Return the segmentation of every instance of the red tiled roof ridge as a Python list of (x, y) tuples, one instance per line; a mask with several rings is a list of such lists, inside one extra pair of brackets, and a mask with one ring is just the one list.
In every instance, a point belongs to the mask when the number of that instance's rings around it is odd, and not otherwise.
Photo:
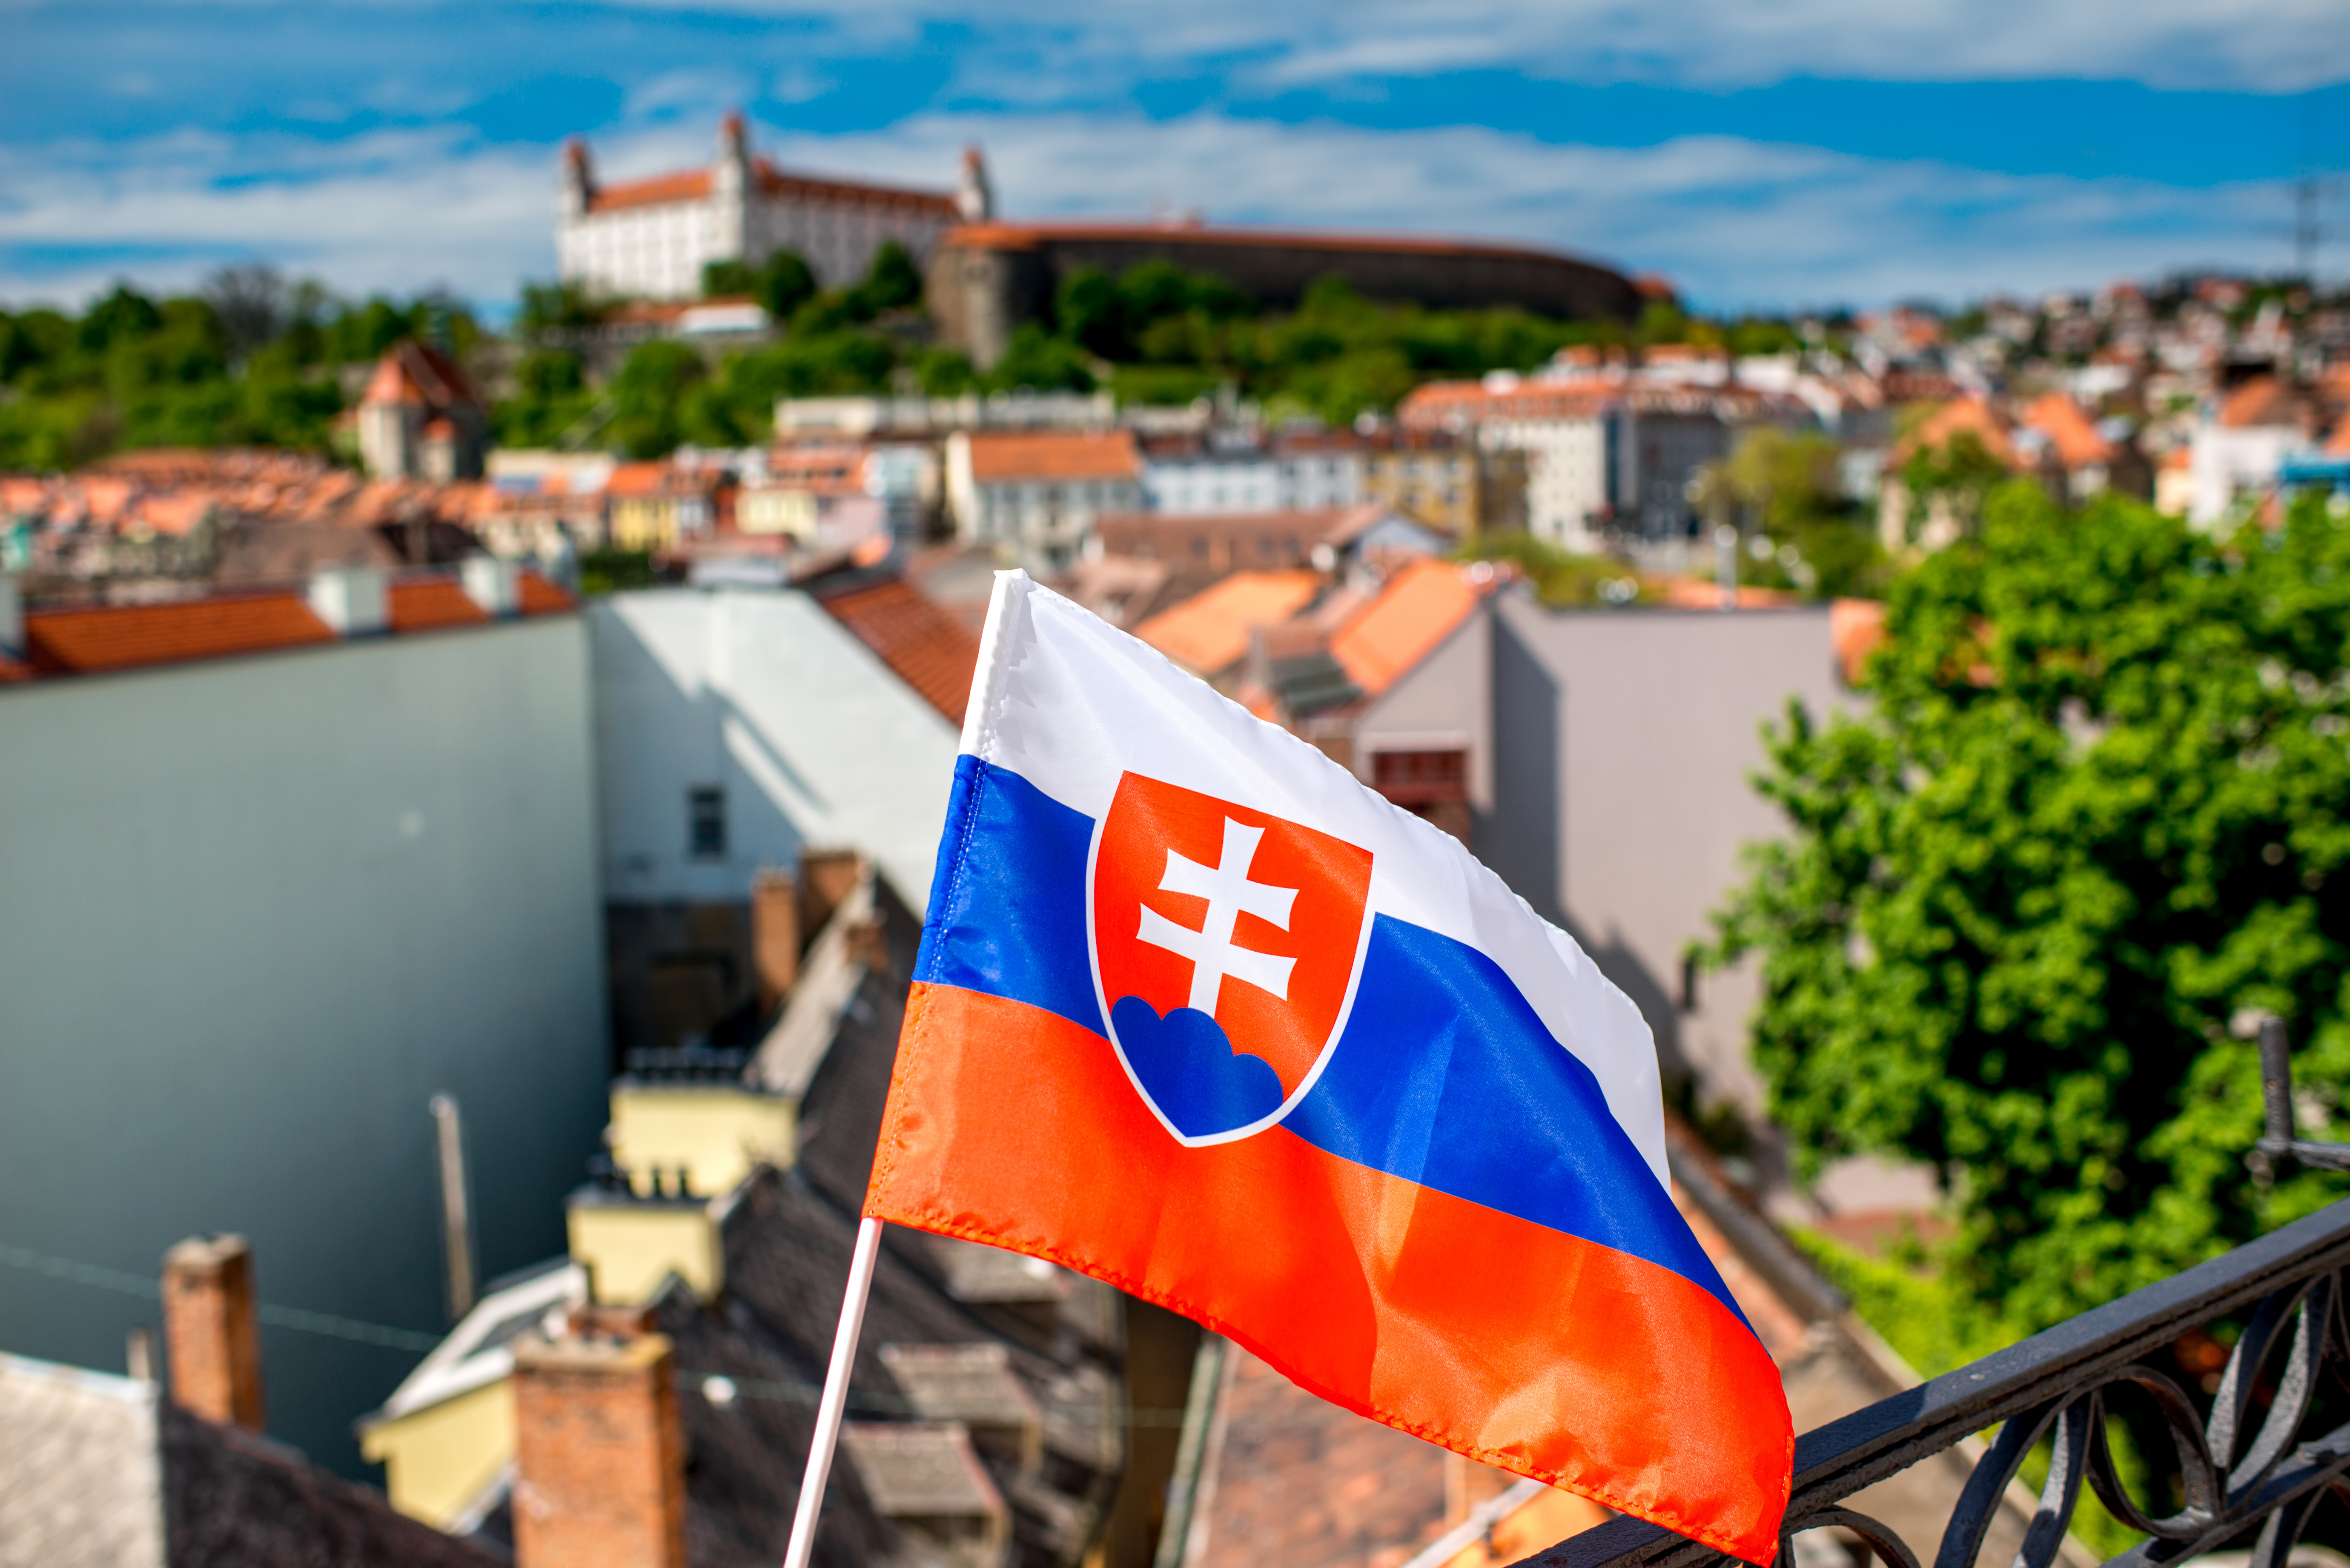
[(951, 723), (961, 725), (968, 702), (979, 650), (979, 638), (903, 576), (893, 575), (865, 582), (852, 582), (830, 587), (818, 582), (810, 590), (823, 608), (878, 657), (911, 689)]

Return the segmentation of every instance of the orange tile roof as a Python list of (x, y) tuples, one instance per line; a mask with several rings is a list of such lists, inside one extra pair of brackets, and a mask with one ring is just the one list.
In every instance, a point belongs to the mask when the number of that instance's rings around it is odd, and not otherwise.
[(2302, 401), (2291, 389), (2273, 376), (2262, 375), (2248, 379), (2222, 400), (2217, 416), (2220, 426), (2235, 429), (2297, 425), (2301, 423)]
[(973, 480), (981, 483), (1058, 480), (1135, 479), (1140, 475), (1140, 460), (1133, 433), (1128, 430), (1106, 431), (1068, 431), (974, 433), (968, 437)]
[(603, 212), (628, 208), (704, 200), (709, 194), (710, 174), (707, 169), (672, 173), (594, 188), (588, 194), (587, 207), (589, 212)]
[(796, 174), (780, 171), (763, 158), (753, 161), (753, 176), (760, 190), (766, 195), (847, 203), (899, 207), (924, 212), (951, 223), (960, 215), (954, 197), (946, 193)]
[(492, 618), (453, 580), (443, 576), (393, 582), (388, 591), (390, 628), (394, 633), (408, 633), (484, 622)]
[(525, 617), (567, 612), (577, 607), (577, 601), (572, 596), (537, 572), (525, 570), (520, 576), (518, 601), (519, 611)]
[(1227, 669), (1247, 653), (1252, 629), (1285, 620), (1309, 604), (1322, 587), (1322, 577), (1313, 571), (1237, 572), (1200, 594), (1140, 623), (1134, 635), (1179, 664), (1205, 676)]
[(1994, 458), (2013, 470), (2022, 464), (2002, 421), (1984, 400), (1963, 397), (1948, 401), (1927, 417), (1908, 439), (1897, 444), (1892, 458), (1897, 466), (1918, 450), (1943, 447), (1961, 432), (1973, 434)]
[(2023, 416), (2024, 424), (2043, 433), (2055, 451), (2063, 466), (2069, 470), (2112, 462), (2116, 452), (2113, 445), (2099, 435), (2088, 414), (2071, 397), (2053, 391), (2033, 401)]
[(163, 604), (26, 611), (26, 635), (31, 664), (44, 673), (89, 673), (245, 654), (334, 641), (335, 635), (296, 594), (268, 594), (217, 597)]
[(853, 581), (828, 592), (819, 582), (811, 590), (823, 607), (878, 656), (912, 689), (951, 722), (962, 723), (978, 656), (978, 639), (960, 621), (902, 576), (874, 581)]
[(619, 463), (613, 470), (606, 486), (606, 493), (618, 498), (657, 494), (660, 491), (668, 466), (659, 462)]
[[(943, 193), (785, 172), (762, 158), (752, 161), (752, 182), (764, 195), (813, 201), (910, 208), (950, 221), (957, 214), (953, 197)], [(588, 211), (599, 212), (707, 200), (711, 192), (712, 171), (706, 169), (680, 171), (598, 187), (588, 192)]]
[(1419, 663), (1471, 616), (1480, 594), (1462, 567), (1445, 562), (1420, 558), (1389, 577), (1380, 593), (1331, 639), (1329, 651), (1357, 687), (1368, 696), (1385, 691), (1398, 678)]

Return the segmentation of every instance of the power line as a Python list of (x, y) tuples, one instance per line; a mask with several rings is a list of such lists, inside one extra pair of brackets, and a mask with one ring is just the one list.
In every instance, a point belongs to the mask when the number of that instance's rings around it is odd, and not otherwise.
[[(430, 1352), (441, 1343), (441, 1336), (265, 1302), (256, 1303), (255, 1312), (259, 1322), (279, 1327), (419, 1354)], [(81, 1262), (0, 1242), (0, 1263), (85, 1286), (150, 1300), (161, 1299), (159, 1279)]]

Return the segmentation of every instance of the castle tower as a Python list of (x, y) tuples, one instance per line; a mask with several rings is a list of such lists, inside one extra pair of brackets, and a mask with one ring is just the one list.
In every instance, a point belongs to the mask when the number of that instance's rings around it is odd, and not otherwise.
[(564, 145), (559, 199), (562, 218), (576, 221), (586, 213), (594, 188), (593, 173), (588, 148), (583, 139), (575, 136), (567, 140)]
[(753, 167), (744, 119), (739, 111), (730, 111), (721, 120), (709, 188), (709, 201), (712, 223), (707, 248), (693, 263), (690, 277), (681, 280), (689, 293), (698, 286), (702, 265), (716, 260), (752, 260), (748, 243), (751, 225), (749, 209), (756, 195), (753, 188)]
[(962, 156), (961, 174), (954, 202), (962, 218), (966, 223), (984, 223), (994, 216), (994, 199), (982, 148), (974, 143), (966, 146)]

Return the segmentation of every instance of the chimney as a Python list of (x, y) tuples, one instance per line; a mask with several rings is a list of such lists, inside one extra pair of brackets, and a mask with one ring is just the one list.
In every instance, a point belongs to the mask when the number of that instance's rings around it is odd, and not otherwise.
[(798, 976), (802, 942), (798, 880), (789, 871), (764, 870), (754, 877), (752, 892), (752, 934), (761, 1010), (772, 1009), (789, 993)]
[(25, 648), (23, 604), (21, 588), (18, 579), (13, 574), (0, 573), (0, 656), (21, 657)]
[(519, 612), (520, 567), (517, 563), (485, 555), (470, 556), (461, 563), (461, 581), (464, 593), (484, 611), (495, 618), (508, 618)]
[(321, 569), (312, 576), (307, 597), (309, 608), (338, 636), (347, 638), (381, 633), (389, 629), (389, 603), (387, 584), (383, 572), (364, 566)]
[(513, 1380), (516, 1473), (513, 1508), (516, 1568), (685, 1568), (683, 1444), (675, 1396), (671, 1343), (611, 1314), (583, 1313), (561, 1339), (527, 1335), (515, 1345)]
[(241, 1236), (216, 1235), (185, 1240), (164, 1254), (162, 1291), (171, 1397), (176, 1405), (207, 1420), (260, 1430), (264, 1425), (261, 1369), (250, 1247)]
[(850, 895), (865, 873), (865, 865), (858, 850), (847, 848), (827, 849), (803, 849), (799, 871), (803, 888), (802, 917), (804, 929), (810, 933), (820, 933), (839, 904)]

